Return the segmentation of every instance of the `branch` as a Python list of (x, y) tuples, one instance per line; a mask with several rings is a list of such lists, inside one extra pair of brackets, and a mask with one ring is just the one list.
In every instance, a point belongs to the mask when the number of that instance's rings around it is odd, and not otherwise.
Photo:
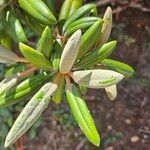
[(145, 130), (141, 129), (139, 129), (139, 132), (146, 134), (149, 134), (150, 136), (150, 131)]
[(145, 12), (150, 12), (150, 9), (143, 6), (139, 3), (133, 2), (132, 0), (131, 2), (125, 1), (127, 2), (116, 0), (103, 0), (101, 1), (95, 2), (95, 3), (97, 6), (98, 7), (110, 4), (111, 3), (116, 3), (121, 4), (117, 7), (119, 8), (114, 9), (113, 12), (115, 14), (120, 12), (130, 7), (133, 8), (139, 9)]
[(101, 0), (103, 1), (99, 1), (95, 3), (98, 7), (101, 6), (103, 6), (113, 2), (117, 2), (119, 0)]
[(141, 4), (132, 2), (129, 4), (129, 7), (136, 8), (141, 10), (145, 12), (150, 12), (150, 9), (142, 6)]
[(22, 57), (18, 57), (13, 61), (25, 63), (29, 63), (29, 61)]
[(23, 72), (19, 73), (19, 76), (24, 77), (26, 77), (30, 75), (35, 71), (39, 69), (37, 67), (33, 67)]

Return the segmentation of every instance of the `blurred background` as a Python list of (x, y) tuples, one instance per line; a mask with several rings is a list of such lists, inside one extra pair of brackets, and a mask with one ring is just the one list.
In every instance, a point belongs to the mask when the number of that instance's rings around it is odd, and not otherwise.
[[(117, 60), (120, 60), (132, 66), (136, 72), (136, 78), (123, 80), (118, 87), (118, 96), (115, 102), (109, 101), (103, 90), (88, 90), (88, 93), (83, 97), (88, 105), (94, 119), (99, 132), (101, 135), (101, 147), (98, 148), (89, 143), (84, 136), (78, 126), (71, 113), (64, 96), (63, 104), (57, 106), (51, 103), (44, 113), (29, 131), (13, 146), (10, 149), (38, 150), (150, 150), (150, 64), (150, 0), (99, 0), (97, 1), (85, 0), (85, 3), (89, 2), (93, 2), (97, 4), (99, 14), (101, 17), (108, 6), (111, 6), (114, 14), (113, 27), (110, 40), (118, 40), (118, 45), (116, 50), (111, 57)], [(11, 125), (22, 109), (24, 105), (24, 103), (5, 109), (0, 109), (0, 150), (3, 149), (3, 143)], [(4, 73), (5, 67), (0, 64), (0, 76), (2, 77)], [(57, 9), (59, 11), (62, 0), (57, 0)], [(11, 70), (6, 73), (10, 74)]]

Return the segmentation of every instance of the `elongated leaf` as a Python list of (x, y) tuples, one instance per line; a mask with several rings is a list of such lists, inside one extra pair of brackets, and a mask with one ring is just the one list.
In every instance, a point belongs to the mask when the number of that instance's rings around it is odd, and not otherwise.
[(70, 10), (69, 15), (70, 16), (79, 8), (83, 5), (83, 0), (73, 0)]
[(45, 27), (45, 25), (41, 24), (39, 24), (38, 20), (37, 20), (31, 16), (29, 15), (25, 15), (25, 21), (27, 25), (34, 33), (40, 37), (41, 37), (41, 35)]
[(42, 0), (20, 0), (18, 1), (19, 3), (21, 8), (27, 12), (29, 14), (39, 21), (45, 24), (54, 25), (58, 22), (57, 21), (53, 14), (52, 13)]
[(67, 31), (68, 29), (83, 23), (92, 23), (90, 22), (94, 23), (100, 19), (99, 17), (83, 17), (79, 19), (70, 24), (68, 28), (67, 27)]
[(112, 85), (116, 84), (121, 81), (124, 77), (123, 75), (114, 71), (101, 69), (97, 69), (95, 70), (78, 71), (73, 72), (73, 78), (74, 80), (77, 84), (85, 86), (91, 88), (103, 88), (108, 87)]
[(45, 70), (47, 70), (51, 69), (52, 65), (50, 61), (41, 53), (39, 51), (35, 50), (32, 48), (22, 43), (19, 43), (19, 47), (22, 53), (27, 60), (36, 66), (41, 68)]
[(52, 32), (50, 27), (47, 26), (44, 30), (39, 41), (37, 46), (37, 50), (38, 50), (48, 58), (50, 58), (51, 53), (53, 49), (53, 40), (54, 40)]
[(44, 2), (48, 7), (53, 14), (55, 16), (56, 16), (55, 5), (55, 0), (43, 0)]
[(98, 39), (99, 33), (101, 29), (103, 22), (100, 18), (99, 20), (94, 23), (83, 35), (81, 39), (81, 43), (80, 50), (78, 56), (78, 58), (82, 58), (82, 55), (83, 57), (96, 42)]
[(54, 44), (54, 45), (53, 60), (52, 58), (53, 62), (52, 60), (53, 68), (53, 69), (58, 71), (59, 69), (59, 65), (61, 57), (61, 56), (63, 49), (62, 41), (60, 39), (56, 39), (55, 43)]
[(33, 77), (28, 78), (20, 83), (20, 84), (4, 93), (3, 95), (0, 95), (0, 108), (2, 108), (10, 106), (19, 102), (23, 100), (37, 90), (48, 81), (50, 81), (51, 78), (54, 73), (50, 73), (47, 75), (43, 73), (41, 74), (39, 74)]
[(5, 145), (5, 147), (7, 147), (11, 144), (12, 144), (22, 135), (31, 127), (41, 114), (46, 108), (51, 99), (51, 97), (56, 90), (57, 89), (57, 85), (51, 83), (47, 83), (35, 94), (25, 107), (18, 117), (11, 129), (6, 138)]
[(85, 22), (87, 23), (82, 23), (75, 26), (71, 27), (67, 29), (64, 35), (66, 37), (68, 37), (78, 30), (80, 29), (82, 32), (86, 32), (85, 31), (89, 29), (87, 28), (89, 28), (95, 23), (93, 22)]
[(57, 83), (57, 87), (58, 87), (53, 98), (53, 100), (56, 104), (60, 104), (62, 100), (63, 94), (65, 87), (65, 80), (63, 76), (59, 79), (61, 80)]
[(15, 74), (11, 76), (6, 78), (0, 82), (0, 95), (1, 95), (5, 92), (10, 89), (17, 84), (17, 82), (19, 79), (19, 75)]
[(91, 66), (96, 65), (98, 63), (99, 63), (110, 55), (114, 50), (116, 46), (117, 42), (118, 41), (113, 41), (109, 42), (103, 45), (102, 47), (95, 50), (91, 52), (78, 62), (76, 63), (75, 67), (78, 68), (87, 68)]
[(109, 7), (108, 7), (105, 13), (103, 18), (104, 22), (103, 27), (102, 25), (102, 30), (101, 30), (99, 39), (97, 43), (97, 47), (98, 45), (99, 47), (106, 43), (109, 38), (111, 32), (112, 24), (113, 15), (112, 14), (112, 9)]
[(85, 135), (89, 140), (91, 142), (95, 145), (98, 146), (100, 145), (100, 138), (96, 128), (92, 117), (87, 107), (85, 101), (80, 98), (76, 88), (74, 87), (69, 87), (69, 89), (67, 89), (66, 96), (67, 94), (67, 99), (71, 108), (73, 114), (79, 125), (81, 129)]
[(18, 43), (20, 42), (27, 43), (28, 43), (28, 41), (23, 28), (19, 20), (11, 11), (7, 11), (6, 22), (4, 25), (4, 27), (7, 33), (12, 39)]
[(0, 46), (0, 62), (3, 63), (13, 64), (17, 62), (15, 61), (18, 57), (15, 53), (7, 49), (1, 45)]
[(69, 25), (70, 27), (70, 24), (74, 22), (76, 20), (80, 18), (89, 12), (94, 8), (96, 8), (96, 5), (92, 3), (91, 4), (87, 4), (81, 7), (74, 12), (66, 21), (63, 27), (63, 35), (68, 27)]
[(81, 30), (79, 30), (75, 32), (69, 39), (63, 51), (60, 61), (59, 70), (60, 68), (60, 73), (64, 74), (68, 73), (71, 69), (75, 61), (78, 54), (79, 49), (80, 45), (81, 34)]
[(59, 16), (59, 20), (66, 20), (68, 18), (71, 7), (73, 0), (65, 0), (63, 3), (62, 7), (61, 8)]
[(116, 99), (117, 95), (117, 86), (115, 85), (111, 85), (113, 86), (107, 87), (105, 89), (106, 93), (109, 99), (113, 101), (114, 100)]
[(129, 65), (115, 60), (109, 59), (105, 59), (101, 62), (100, 63), (104, 65), (110, 69), (114, 70), (122, 74), (126, 77), (132, 77), (135, 73), (134, 69), (130, 66)]

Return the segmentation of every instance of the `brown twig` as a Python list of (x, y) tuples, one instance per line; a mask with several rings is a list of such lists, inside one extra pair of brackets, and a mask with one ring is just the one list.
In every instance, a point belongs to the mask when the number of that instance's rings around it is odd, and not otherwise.
[(131, 1), (123, 2), (125, 1), (113, 0), (101, 0), (103, 1), (99, 1), (95, 3), (97, 6), (98, 7), (110, 4), (111, 3), (117, 3), (119, 6), (115, 9), (113, 11), (114, 14), (119, 13), (124, 10), (130, 7), (133, 8), (135, 8), (141, 10), (145, 12), (150, 12), (150, 9), (143, 6), (141, 5), (143, 4), (138, 3), (138, 0), (137, 2)]
[(145, 7), (138, 3), (135, 3), (131, 1), (131, 4), (130, 2), (129, 7), (136, 8), (141, 10), (145, 12), (150, 12), (150, 9)]
[(86, 139), (84, 139), (77, 145), (76, 150), (81, 150), (85, 144), (86, 143)]
[(113, 14), (117, 14), (128, 8), (128, 6), (123, 6), (125, 7), (117, 7), (117, 8), (113, 10)]
[(39, 68), (37, 67), (33, 67), (23, 72), (19, 73), (19, 76), (22, 77), (26, 77), (30, 75)]
[(99, 1), (95, 3), (97, 6), (98, 7), (106, 5), (110, 3), (118, 1), (119, 0), (101, 0), (103, 1)]
[(139, 129), (139, 132), (143, 133), (148, 134), (150, 135), (150, 131), (145, 130), (141, 129)]
[(63, 74), (58, 73), (54, 78), (53, 82), (54, 84), (58, 84), (58, 82), (59, 82), (62, 75)]
[(23, 148), (24, 136), (21, 136), (14, 144), (16, 148), (16, 150), (23, 150)]
[(29, 70), (30, 68), (34, 67), (36, 67), (32, 64), (27, 63), (26, 66)]
[(73, 74), (70, 70), (68, 73), (68, 75), (72, 78), (73, 78)]
[(15, 60), (15, 61), (25, 63), (29, 63), (29, 61), (24, 58), (20, 57), (17, 57)]
[(123, 6), (119, 6), (119, 7), (113, 10), (113, 14), (119, 13), (124, 10), (130, 7), (133, 8), (139, 9), (145, 12), (150, 12), (150, 9), (147, 8), (142, 6), (141, 4), (132, 2), (128, 4)]

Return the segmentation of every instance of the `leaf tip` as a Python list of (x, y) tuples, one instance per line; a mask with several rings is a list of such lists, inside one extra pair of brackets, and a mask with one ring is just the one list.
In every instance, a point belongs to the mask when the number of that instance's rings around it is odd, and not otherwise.
[(123, 74), (119, 74), (119, 76), (120, 82), (124, 77), (124, 75)]
[(112, 10), (110, 6), (108, 6), (106, 10), (107, 11), (112, 12)]
[(99, 147), (101, 142), (99, 134), (98, 134), (97, 138), (94, 142), (93, 144), (98, 147)]
[(25, 43), (24, 45), (21, 41), (19, 44), (19, 49), (22, 50), (22, 49), (25, 45)]
[(79, 31), (78, 29), (75, 33), (80, 37), (81, 37), (82, 32), (80, 28)]
[(5, 149), (6, 148), (9, 147), (10, 143), (8, 139), (7, 140), (7, 136), (4, 144)]
[(114, 40), (110, 42), (112, 43), (112, 44), (116, 46), (117, 45), (117, 41), (115, 40)]

